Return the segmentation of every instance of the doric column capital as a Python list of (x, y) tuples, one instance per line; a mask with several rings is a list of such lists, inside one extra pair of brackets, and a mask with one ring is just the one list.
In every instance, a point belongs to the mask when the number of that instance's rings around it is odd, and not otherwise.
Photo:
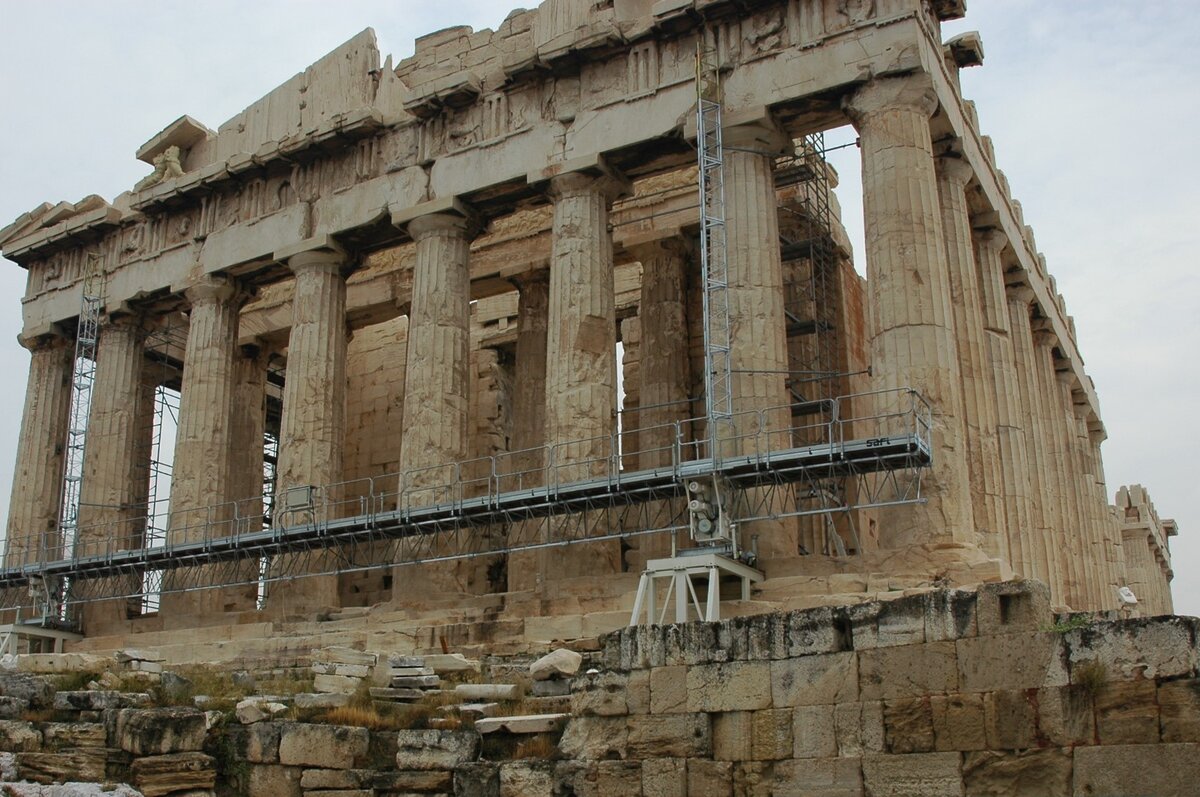
[(874, 115), (900, 109), (906, 109), (931, 117), (938, 105), (937, 96), (928, 77), (921, 75), (885, 78), (871, 81), (843, 99), (843, 108), (856, 127), (869, 124)]
[(635, 260), (642, 262), (656, 258), (667, 257), (682, 259), (689, 257), (694, 248), (690, 242), (681, 236), (673, 236), (669, 237), (628, 244), (624, 245), (624, 251)]
[(974, 176), (974, 171), (966, 161), (960, 157), (952, 155), (943, 155), (935, 159), (936, 170), (939, 179), (951, 182), (961, 188), (965, 188)]
[(746, 150), (772, 157), (787, 153), (792, 147), (792, 140), (770, 115), (765, 115), (751, 121), (739, 123), (736, 114), (724, 120), (725, 125), (722, 131), (722, 142), (725, 149)]
[(474, 237), (479, 227), (472, 218), (451, 213), (433, 213), (414, 218), (407, 223), (407, 230), (414, 242), (419, 242), (428, 237), (438, 235), (451, 235), (468, 240)]
[(533, 270), (512, 278), (512, 282), (520, 293), (524, 293), (531, 290), (548, 290), (550, 277), (549, 269), (541, 268), (542, 269)]
[(1027, 308), (1031, 306), (1035, 298), (1035, 294), (1030, 286), (1022, 284), (1006, 285), (1006, 295), (1008, 303), (1022, 305)]
[(390, 209), (391, 220), (393, 225), (405, 231), (415, 241), (430, 234), (460, 231), (468, 240), (474, 238), (485, 226), (476, 211), (456, 196), (448, 196), (409, 206)]
[(235, 279), (224, 275), (216, 274), (203, 276), (186, 287), (182, 293), (193, 308), (210, 304), (241, 303), (248, 297)]
[(599, 195), (609, 204), (621, 197), (632, 193), (628, 181), (608, 173), (597, 174), (580, 171), (553, 176), (549, 181), (547, 193), (555, 201), (593, 194)]
[(301, 271), (312, 270), (341, 273), (346, 267), (350, 257), (345, 250), (332, 236), (322, 235), (292, 244), (275, 251), (273, 256), (276, 261), (283, 263), (295, 274)]
[(74, 341), (63, 335), (53, 333), (49, 334), (26, 336), (18, 336), (18, 343), (32, 353), (59, 350), (74, 346)]
[(981, 249), (994, 253), (998, 256), (1008, 244), (1008, 238), (1006, 234), (997, 229), (988, 229), (976, 231), (976, 239)]

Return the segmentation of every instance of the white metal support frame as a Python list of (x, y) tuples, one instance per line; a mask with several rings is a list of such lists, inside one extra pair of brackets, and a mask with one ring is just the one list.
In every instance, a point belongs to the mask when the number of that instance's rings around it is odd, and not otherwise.
[[(741, 582), (741, 600), (750, 600), (750, 584), (760, 582), (765, 578), (761, 572), (734, 560), (716, 553), (700, 553), (648, 561), (640, 581), (629, 625), (638, 625), (644, 616), (645, 624), (664, 624), (669, 607), (674, 606), (674, 623), (683, 623), (696, 619), (703, 622), (714, 622), (720, 620), (720, 581), (722, 576), (739, 578)], [(707, 587), (703, 603), (695, 588), (694, 578), (707, 578)], [(658, 585), (659, 581), (666, 581), (667, 585), (661, 608), (658, 607)]]

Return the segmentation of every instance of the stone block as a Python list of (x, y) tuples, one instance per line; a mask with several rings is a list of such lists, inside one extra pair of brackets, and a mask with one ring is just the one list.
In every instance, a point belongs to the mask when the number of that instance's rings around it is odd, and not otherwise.
[(987, 748), (985, 728), (985, 718), (982, 695), (977, 693), (961, 693), (950, 695), (936, 695), (929, 698), (933, 726), (934, 750), (943, 752), (954, 751), (983, 750)]
[(1038, 691), (1036, 700), (1039, 732), (1049, 744), (1065, 747), (1094, 743), (1096, 733), (1093, 696), (1086, 690), (1077, 686), (1045, 688)]
[(330, 708), (348, 705), (351, 695), (344, 693), (299, 693), (294, 696), (294, 705), (298, 708)]
[(960, 766), (960, 754), (955, 752), (903, 755), (866, 756), (862, 760), (862, 773), (866, 792), (873, 797), (960, 797), (964, 794)]
[(788, 614), (776, 612), (767, 614), (755, 615), (748, 618), (748, 659), (753, 660), (780, 659), (788, 657)]
[(586, 716), (573, 718), (569, 721), (559, 744), (559, 748), (567, 757), (584, 760), (597, 760), (615, 758), (623, 758), (627, 755), (628, 731), (625, 717)]
[(1157, 700), (1160, 712), (1161, 737), (1163, 742), (1200, 742), (1200, 679), (1184, 679), (1159, 683)]
[(203, 747), (207, 732), (207, 721), (203, 712), (193, 708), (174, 707), (170, 708), (138, 709), (123, 709), (110, 714), (110, 744), (136, 756), (157, 756), (174, 753), (200, 751)]
[(78, 749), (56, 753), (22, 752), (16, 753), (16, 766), (18, 777), (36, 783), (102, 782), (105, 777), (107, 755), (104, 749)]
[(753, 760), (752, 741), (752, 712), (746, 711), (716, 713), (712, 715), (712, 724), (714, 751), (713, 757), (718, 760), (731, 761), (742, 761)]
[(16, 720), (0, 720), (0, 751), (13, 753), (38, 751), (42, 747), (43, 741), (43, 734), (33, 727), (32, 723)]
[(1049, 589), (1043, 582), (1022, 580), (981, 584), (977, 593), (977, 615), (978, 631), (980, 635), (1006, 634), (1021, 631), (1034, 631), (1048, 627), (1053, 623)]
[(1061, 635), (1050, 632), (1023, 632), (961, 639), (956, 642), (960, 683), (963, 691), (988, 691), (1000, 689), (1023, 689), (1061, 686), (1069, 683), (1065, 646)]
[(500, 797), (552, 797), (554, 782), (553, 764), (539, 762), (527, 762), (522, 761), (502, 764), (500, 768)]
[(453, 794), (457, 797), (499, 797), (500, 791), (500, 768), (498, 764), (486, 762), (475, 762), (461, 765), (455, 768), (453, 775)]
[(1012, 795), (1070, 795), (1073, 764), (1070, 750), (1047, 748), (1012, 752), (978, 751), (965, 753), (963, 764), (963, 778), (966, 797), (1008, 797)]
[(930, 697), (910, 698), (884, 701), (883, 710), (885, 741), (885, 748), (888, 753), (896, 754), (933, 752), (935, 748), (932, 707)]
[(518, 684), (457, 684), (454, 690), (455, 694), (467, 701), (481, 701), (518, 700), (522, 698), (524, 693), (522, 687)]
[(0, 672), (0, 694), (25, 700), (34, 709), (47, 708), (53, 705), (54, 697), (54, 689), (47, 678), (33, 674), (5, 672)]
[(985, 693), (983, 697), (985, 730), (988, 746), (994, 749), (1022, 749), (1036, 746), (1038, 742), (1038, 720), (1036, 704), (1033, 692), (1007, 690)]
[[(753, 759), (760, 761), (780, 760), (792, 758), (794, 750), (793, 721), (794, 723), (793, 709), (769, 709), (752, 712), (751, 729)], [(829, 723), (829, 737), (833, 739), (832, 726), (832, 716), (830, 712)]]
[(1118, 681), (1105, 684), (1095, 695), (1097, 737), (1101, 745), (1136, 744), (1153, 744), (1159, 741), (1159, 708), (1156, 701), (1157, 693), (1155, 681)]
[(1074, 754), (1073, 794), (1077, 797), (1090, 797), (1102, 795), (1152, 795), (1156, 797), (1183, 797), (1196, 794), (1196, 786), (1200, 781), (1200, 745), (1193, 743), (1150, 745), (1113, 745), (1075, 748)]
[(1189, 677), (1197, 673), (1198, 660), (1196, 618), (1178, 617), (1159, 617), (1097, 623), (1063, 634), (1074, 683), (1078, 679), (1073, 675), (1079, 666), (1096, 662), (1103, 666), (1109, 679)]
[(29, 702), (22, 698), (0, 695), (0, 719), (12, 720), (13, 719), (19, 719), (29, 708)]
[(859, 758), (826, 758), (822, 759), (808, 759), (776, 762), (774, 769), (774, 779), (769, 794), (773, 797), (863, 797), (864, 793), (861, 763)]
[(501, 732), (512, 734), (523, 734), (552, 733), (561, 729), (570, 715), (563, 713), (523, 715), (504, 717), (481, 718), (475, 721), (474, 727), (476, 732), (480, 734), (487, 734)]
[(714, 745), (712, 724), (707, 713), (689, 714), (639, 715), (630, 716), (627, 720), (627, 751), (634, 758), (689, 758), (713, 755)]
[(459, 764), (475, 761), (479, 752), (479, 738), (477, 733), (466, 731), (432, 730), (402, 730), (396, 734), (397, 745), (396, 764), (398, 769), (421, 770), (452, 769)]
[(732, 766), (730, 762), (699, 759), (688, 760), (687, 769), (688, 797), (732, 797)]
[(101, 748), (107, 745), (107, 730), (105, 724), (93, 723), (56, 723), (52, 722), (41, 724), (41, 729), (45, 747), (47, 751), (84, 747)]
[[(724, 660), (725, 656), (718, 650), (717, 639), (716, 623), (691, 622), (682, 625), (682, 648), (684, 663), (689, 665), (706, 664), (711, 662)], [(664, 645), (668, 643), (664, 637)]]
[(166, 755), (135, 758), (131, 765), (132, 784), (147, 797), (159, 797), (163, 795), (211, 790), (216, 784), (215, 758), (198, 752), (184, 752)]
[(365, 728), (290, 723), (282, 726), (279, 744), (279, 763), (289, 766), (301, 766), (331, 769), (352, 769), (360, 759), (365, 758), (368, 748), (368, 733)]
[(918, 594), (885, 601), (860, 604), (848, 607), (847, 611), (855, 650), (918, 644), (925, 642), (926, 605), (924, 595)]
[(977, 612), (978, 596), (975, 590), (940, 589), (925, 594), (925, 638), (929, 642), (977, 636), (978, 632)]
[(778, 708), (791, 707), (801, 705), (818, 705), (857, 701), (859, 693), (859, 671), (857, 654), (852, 651), (815, 655), (770, 662), (772, 704)]
[[(806, 656), (850, 650), (852, 645), (852, 635), (847, 610), (840, 608), (822, 607), (790, 612), (786, 615), (787, 624), (786, 657)], [(784, 658), (774, 655), (770, 658)]]
[(250, 764), (247, 768), (247, 797), (302, 797), (303, 790), (300, 784), (303, 770), (299, 767), (289, 767), (276, 765)]
[(687, 711), (687, 696), (686, 667), (681, 665), (653, 668), (649, 673), (650, 699), (650, 713), (681, 713)]
[(116, 691), (102, 690), (91, 690), (87, 691), (65, 691), (57, 692), (54, 697), (54, 708), (58, 711), (100, 711), (119, 708), (122, 703), (122, 693)]
[(354, 665), (372, 667), (377, 663), (378, 657), (375, 653), (361, 651), (346, 647), (334, 646), (320, 649), (314, 652), (313, 657), (314, 661), (319, 662), (344, 665)]
[(431, 654), (422, 658), (423, 666), (433, 669), (438, 674), (462, 672), (480, 672), (481, 666), (478, 660), (468, 658), (461, 654)]
[(560, 679), (533, 681), (530, 690), (532, 696), (537, 697), (563, 697), (569, 699), (571, 695), (571, 684), (569, 681)]
[[(372, 788), (379, 792), (418, 793), (447, 793), (453, 791), (457, 773), (460, 769), (473, 767), (474, 763), (467, 763), (455, 768), (455, 772), (443, 771), (396, 771), (392, 772), (374, 771), (361, 771), (363, 787)], [(496, 771), (493, 765), (492, 772)]]
[(627, 696), (630, 674), (606, 671), (580, 675), (572, 681), (571, 690), (572, 712), (577, 716), (622, 716), (629, 713)]
[(627, 711), (631, 714), (643, 714), (650, 713), (650, 703), (651, 697), (650, 682), (651, 670), (636, 670), (629, 674), (626, 690)]
[(641, 770), (642, 780), (641, 789), (642, 797), (687, 797), (687, 769), (685, 760), (676, 758), (656, 758), (643, 760)]
[(243, 740), (244, 757), (248, 762), (269, 764), (278, 762), (280, 740), (284, 723), (274, 722), (264, 722), (245, 727), (241, 732), (245, 736), (240, 736)]
[(729, 662), (695, 666), (688, 669), (686, 675), (688, 710), (710, 712), (752, 710), (770, 707), (772, 703), (772, 666), (786, 662)]
[(18, 672), (50, 674), (84, 673), (99, 673), (118, 669), (116, 660), (109, 657), (85, 653), (46, 653), (42, 654), (23, 654), (16, 657), (16, 668)]
[(365, 779), (363, 770), (355, 770), (305, 769), (301, 776), (301, 787), (306, 790), (313, 789), (356, 789), (363, 785)]
[(834, 706), (834, 721), (838, 755), (846, 757), (857, 757), (871, 753), (882, 753), (885, 748), (885, 742), (882, 701), (870, 701), (863, 703), (844, 703)]
[(358, 689), (362, 682), (362, 678), (357, 678), (328, 674), (317, 674), (314, 679), (314, 691), (326, 693), (352, 694)]
[(835, 722), (835, 707), (830, 705), (798, 706), (793, 709), (791, 736), (793, 740), (793, 754), (795, 758), (830, 758), (839, 755), (837, 734)]
[(533, 662), (529, 668), (529, 674), (534, 681), (557, 679), (573, 676), (579, 669), (582, 662), (581, 654), (566, 648), (559, 648)]
[(959, 683), (957, 659), (954, 640), (915, 645), (868, 650), (858, 653), (859, 681), (862, 698), (866, 700), (903, 698), (957, 692)]

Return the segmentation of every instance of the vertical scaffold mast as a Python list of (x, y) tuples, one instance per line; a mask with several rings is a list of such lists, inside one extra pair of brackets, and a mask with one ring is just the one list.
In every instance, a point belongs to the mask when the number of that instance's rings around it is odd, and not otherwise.
[[(89, 253), (85, 262), (72, 377), (68, 429), (65, 450), (64, 477), (61, 496), (58, 530), (55, 537), (43, 539), (39, 561), (46, 562), (70, 556), (77, 537), (88, 424), (95, 376), (101, 311), (104, 300), (105, 278), (102, 256), (97, 253)], [(43, 581), (43, 620), (64, 620), (67, 584), (51, 585)]]
[(731, 351), (732, 333), (728, 292), (728, 271), (722, 133), (721, 88), (716, 40), (709, 35), (702, 35), (697, 46), (697, 137), (701, 258), (704, 285), (703, 310), (705, 356), (705, 397), (709, 452), (715, 469), (719, 468), (721, 453), (721, 429), (731, 427), (733, 413)]

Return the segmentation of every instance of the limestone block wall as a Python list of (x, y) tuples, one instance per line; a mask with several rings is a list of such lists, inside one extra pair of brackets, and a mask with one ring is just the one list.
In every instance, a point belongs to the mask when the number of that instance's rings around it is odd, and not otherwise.
[[(255, 797), (397, 797), (421, 793), (499, 797), (605, 796), (662, 797), (793, 795), (977, 797), (1026, 794), (1185, 797), (1200, 783), (1200, 622), (1194, 618), (1106, 619), (1100, 615), (1054, 616), (1044, 584), (1006, 581), (975, 590), (928, 590), (894, 599), (705, 623), (631, 628), (578, 644), (583, 662), (563, 697), (527, 699), (526, 706), (555, 705), (561, 713), (521, 718), (521, 712), (502, 720), (431, 730), (418, 703), (409, 728), (382, 730), (269, 716), (287, 707), (205, 713), (190, 706), (150, 708), (151, 695), (112, 688), (56, 692), (51, 678), (27, 671), (83, 671), (102, 659), (80, 655), (20, 657), (17, 672), (0, 673), (0, 757), (4, 770), (41, 782), (129, 782), (148, 795), (245, 795)], [(528, 659), (487, 658), (483, 675), (493, 683), (519, 683), (529, 676)], [(53, 718), (22, 716), (29, 709), (54, 712)], [(516, 689), (492, 686), (489, 693), (511, 695)], [(313, 694), (303, 704), (324, 705)]]

